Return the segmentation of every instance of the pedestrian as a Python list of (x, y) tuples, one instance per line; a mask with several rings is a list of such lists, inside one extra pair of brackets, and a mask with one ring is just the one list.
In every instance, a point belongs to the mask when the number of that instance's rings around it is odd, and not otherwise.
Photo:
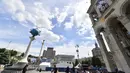
[(67, 65), (66, 72), (67, 73), (69, 73), (69, 67)]
[(96, 73), (102, 73), (98, 70), (96, 70)]
[(53, 73), (53, 69), (51, 69), (51, 73)]
[(54, 67), (52, 71), (52, 72), (57, 73), (58, 73), (58, 70), (55, 64)]
[(39, 71), (40, 72), (43, 70), (40, 68)]
[(26, 73), (28, 65), (27, 63), (23, 69), (22, 73)]
[(86, 73), (86, 72), (85, 68), (82, 72), (82, 73)]
[(75, 69), (74, 67), (71, 69), (71, 73), (75, 73)]
[(115, 67), (115, 72), (118, 73), (118, 69), (119, 68)]

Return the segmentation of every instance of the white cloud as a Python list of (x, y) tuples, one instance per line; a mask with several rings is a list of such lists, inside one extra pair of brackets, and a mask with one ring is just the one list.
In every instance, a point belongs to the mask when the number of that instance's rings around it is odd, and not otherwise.
[(2, 5), (5, 7), (3, 9), (11, 13), (14, 13), (18, 11), (25, 11), (25, 7), (22, 1), (21, 0), (15, 1), (17, 0), (2, 0), (1, 3), (2, 1)]
[(21, 13), (16, 13), (14, 17), (14, 19), (20, 21), (18, 22), (22, 22), (25, 21), (25, 17), (23, 13), (19, 12)]
[(60, 41), (66, 41), (68, 39), (62, 35), (60, 35)]
[(55, 7), (57, 8), (54, 8), (54, 16), (59, 16), (59, 8)]
[(37, 37), (44, 40), (46, 40), (46, 42), (53, 43), (54, 42), (58, 42), (60, 40), (60, 36), (52, 32), (47, 30), (48, 29), (41, 29), (42, 32), (41, 33), (40, 37)]
[[(42, 0), (41, 2), (39, 1), (40, 2), (36, 1), (32, 1), (32, 4), (25, 4), (27, 3), (23, 4), (25, 3), (21, 0), (15, 1), (17, 0), (3, 0), (2, 3), (4, 7), (2, 8), (6, 8), (4, 10), (8, 12), (10, 12), (8, 13), (12, 16), (13, 20), (19, 21), (19, 23), (26, 27), (28, 27), (28, 21), (32, 23), (34, 27), (35, 26), (42, 28), (44, 29), (41, 32), (42, 38), (46, 39), (50, 42), (55, 42), (59, 41), (60, 38), (59, 35), (55, 34), (51, 31), (54, 26), (50, 20), (52, 17), (52, 15), (50, 11), (43, 5)], [(60, 16), (61, 21), (63, 20), (62, 17), (64, 18), (64, 14), (63, 12)], [(57, 9), (56, 9), (57, 11), (59, 10)]]
[[(64, 25), (66, 30), (67, 29), (71, 29), (74, 25), (77, 29), (77, 34), (80, 35), (84, 35), (88, 33), (86, 32), (92, 31), (91, 27), (92, 28), (91, 22), (89, 18), (89, 15), (86, 13), (88, 8), (90, 4), (91, 3), (87, 0), (79, 0), (81, 1), (73, 0), (75, 1), (71, 3), (67, 3), (69, 4), (65, 6), (64, 7), (59, 14), (61, 16), (57, 16), (59, 23), (63, 22), (65, 20), (66, 16), (71, 15), (72, 15), (71, 18), (71, 19), (68, 23), (67, 21)], [(59, 13), (59, 8), (58, 11)]]
[(61, 23), (64, 21), (67, 15), (67, 12), (64, 12), (60, 13), (60, 15), (56, 18), (58, 18), (58, 22)]
[(76, 28), (78, 28), (77, 34), (78, 33), (80, 35), (82, 35), (87, 34), (88, 30), (89, 32), (92, 31), (91, 27), (92, 29), (90, 18), (89, 20), (89, 16), (86, 12), (89, 6), (89, 3), (86, 3), (86, 0), (84, 0), (76, 4), (74, 8), (75, 8), (74, 18), (74, 22), (76, 25), (75, 24)]
[(45, 6), (44, 8), (42, 3), (33, 2), (35, 3), (30, 6), (26, 5), (27, 4), (23, 5), (25, 4), (21, 1), (23, 0), (17, 0), (19, 1), (13, 0), (8, 0), (10, 1), (6, 0), (4, 0), (2, 1), (3, 7), (3, 9), (8, 12), (12, 15), (13, 19), (19, 21), (20, 23), (23, 22), (27, 22), (27, 21), (31, 22), (36, 26), (45, 28), (51, 30), (53, 28), (52, 24), (50, 20), (51, 15), (49, 11), (48, 12), (46, 8), (45, 10)]
[(63, 25), (65, 26), (65, 30), (70, 29), (74, 26), (73, 20), (73, 16), (70, 17), (70, 22), (67, 22)]
[[(75, 44), (76, 46), (75, 42), (71, 41), (73, 42), (68, 42), (70, 43), (66, 44), (59, 46), (55, 46), (56, 54), (64, 54), (75, 55), (75, 58), (77, 58), (77, 53), (76, 52), (77, 48), (75, 48)], [(79, 49), (78, 47), (79, 51), (80, 58), (83, 57), (93, 56), (92, 55), (91, 50), (93, 49), (94, 45), (87, 45), (90, 43), (86, 42), (82, 42), (82, 44), (79, 44)], [(88, 54), (89, 54), (89, 55), (88, 56)]]
[(65, 29), (69, 29), (72, 28), (73, 24), (68, 22), (67, 22), (64, 24), (65, 28)]

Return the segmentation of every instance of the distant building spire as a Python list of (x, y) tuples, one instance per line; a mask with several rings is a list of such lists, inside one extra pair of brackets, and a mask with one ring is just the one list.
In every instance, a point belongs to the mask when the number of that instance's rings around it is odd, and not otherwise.
[(98, 46), (96, 42), (95, 43), (95, 48), (98, 48)]

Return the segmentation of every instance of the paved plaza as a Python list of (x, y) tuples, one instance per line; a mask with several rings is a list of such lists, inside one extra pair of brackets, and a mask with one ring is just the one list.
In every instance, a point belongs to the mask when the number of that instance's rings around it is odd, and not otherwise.
[[(41, 71), (41, 72), (34, 70), (30, 70), (32, 71), (28, 71), (25, 73), (52, 73), (49, 71)], [(63, 72), (57, 72), (60, 73), (65, 73)], [(0, 70), (0, 73), (1, 73), (2, 70)]]
[[(29, 71), (26, 73), (52, 73), (49, 71), (41, 71), (41, 72), (33, 70), (34, 71)], [(58, 72), (61, 73), (65, 73), (63, 72)]]

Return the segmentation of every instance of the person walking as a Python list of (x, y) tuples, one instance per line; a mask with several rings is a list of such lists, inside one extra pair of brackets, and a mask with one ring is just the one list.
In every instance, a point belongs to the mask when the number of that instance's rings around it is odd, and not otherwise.
[(71, 69), (71, 73), (75, 73), (75, 69), (74, 67)]
[(96, 70), (96, 73), (102, 73), (98, 70)]
[(67, 73), (69, 73), (69, 67), (67, 65), (66, 72)]
[(58, 73), (58, 70), (55, 64), (54, 67), (52, 71), (52, 72), (57, 73)]
[(26, 73), (28, 65), (28, 63), (23, 69), (22, 73)]

